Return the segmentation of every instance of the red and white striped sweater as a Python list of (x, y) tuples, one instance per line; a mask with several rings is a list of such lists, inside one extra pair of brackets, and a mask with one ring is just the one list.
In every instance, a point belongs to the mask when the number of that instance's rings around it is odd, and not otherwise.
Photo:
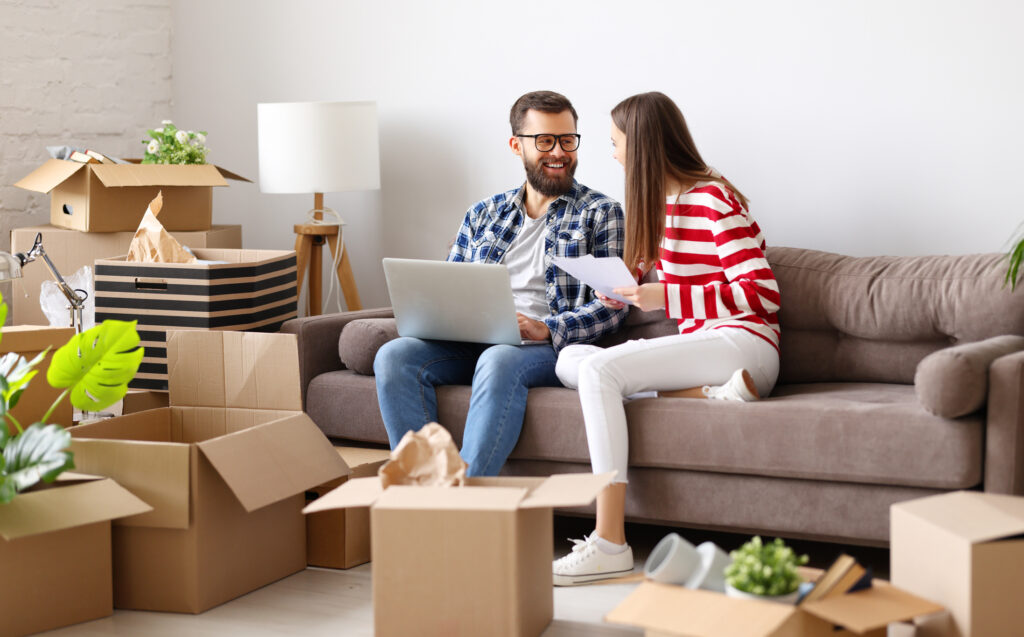
[(679, 331), (683, 334), (711, 329), (738, 328), (747, 330), (765, 339), (778, 349), (780, 332), (777, 315), (780, 305), (780, 296), (777, 283), (764, 254), (765, 243), (759, 228), (730, 190), (716, 182), (699, 182), (689, 191), (667, 201), (665, 233), (657, 266), (659, 280), (664, 283), (667, 317), (678, 319)]

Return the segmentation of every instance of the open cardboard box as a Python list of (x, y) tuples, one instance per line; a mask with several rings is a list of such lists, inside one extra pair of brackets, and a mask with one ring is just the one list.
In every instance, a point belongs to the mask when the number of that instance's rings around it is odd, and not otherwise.
[(148, 512), (152, 508), (112, 480), (65, 472), (51, 485), (42, 484), (18, 495), (9, 503), (0, 505), (0, 562), (3, 572), (0, 582), (0, 634), (4, 637), (29, 634), (112, 615), (111, 534), (111, 519)]
[[(50, 351), (36, 368), (38, 372), (25, 389), (11, 413), (24, 428), (39, 421), (64, 390), (52, 387), (46, 380), (46, 374), (54, 352), (69, 341), (75, 334), (73, 327), (62, 328), (43, 326), (4, 326), (0, 332), (0, 354), (14, 352), (30, 360), (49, 347)], [(69, 399), (63, 399), (50, 415), (48, 422), (68, 427), (72, 424), (72, 406)], [(11, 433), (17, 433), (15, 427), (12, 423), (7, 425)]]
[[(941, 612), (943, 607), (903, 591), (880, 580), (874, 580), (873, 588), (796, 606), (757, 600), (733, 598), (717, 592), (698, 590), (646, 581), (604, 618), (607, 622), (643, 627), (647, 636), (712, 637), (849, 637), (856, 636), (885, 637), (889, 623), (908, 621), (920, 616)], [(809, 580), (817, 572), (807, 568)]]
[(553, 618), (552, 556), (552, 508), (588, 505), (615, 474), (559, 474), (548, 478), (469, 478), (465, 487), (392, 486), (384, 490), (377, 476), (350, 480), (306, 507), (305, 513), (355, 507), (371, 507), (374, 631), (378, 637), (417, 635), (453, 635), (534, 637), (541, 634)]
[(82, 470), (111, 476), (153, 507), (154, 511), (119, 521), (114, 528), (114, 604), (121, 608), (199, 613), (306, 567), (305, 521), (301, 513), (305, 490), (347, 474), (349, 469), (317, 426), (302, 412), (296, 339), (293, 335), (230, 332), (182, 331), (169, 333), (170, 405), (72, 428), (74, 459)]
[(164, 204), (159, 219), (168, 231), (193, 231), (210, 229), (212, 219), (212, 188), (227, 186), (225, 178), (240, 181), (251, 181), (212, 164), (194, 165), (170, 165), (129, 163), (125, 164), (88, 164), (68, 160), (50, 159), (14, 185), (32, 192), (51, 193), (50, 224), (87, 232), (136, 231), (150, 201), (163, 191)]
[[(371, 561), (370, 522), (369, 508), (364, 507), (354, 507), (338, 510), (324, 511), (306, 516), (307, 539), (307, 565), (329, 568), (346, 569)], [(377, 471), (390, 457), (389, 450), (354, 447), (335, 447), (336, 450), (352, 471), (349, 475), (318, 486), (306, 492), (307, 504), (335, 489), (347, 480), (378, 475)]]
[(893, 583), (948, 606), (953, 625), (944, 634), (956, 637), (1014, 637), (1024, 634), (1024, 605), (1022, 601), (1021, 576), (1024, 571), (1024, 498), (990, 493), (962, 491), (932, 496), (894, 504), (891, 508), (891, 570)]
[[(12, 229), (10, 234), (11, 244), (11, 253), (28, 252), (32, 247), (37, 234), (41, 234), (43, 246), (54, 265), (63, 276), (70, 276), (84, 266), (88, 266), (92, 269), (96, 260), (127, 253), (135, 231), (90, 233), (49, 225), (39, 225)], [(13, 324), (46, 325), (48, 321), (40, 306), (40, 296), (42, 283), (53, 280), (48, 268), (40, 261), (22, 267), (22, 278), (14, 281), (12, 298), (6, 300), (13, 305)], [(172, 232), (173, 236), (183, 245), (195, 249), (242, 249), (242, 229), (240, 225), (215, 225), (208, 230)]]

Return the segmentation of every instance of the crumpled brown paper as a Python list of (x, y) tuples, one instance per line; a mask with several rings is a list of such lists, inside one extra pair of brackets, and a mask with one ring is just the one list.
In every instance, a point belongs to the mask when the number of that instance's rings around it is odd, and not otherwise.
[(461, 458), (449, 432), (438, 423), (429, 423), (417, 432), (408, 431), (391, 453), (391, 459), (380, 468), (378, 474), (384, 488), (393, 485), (446, 486), (464, 486), (467, 465)]
[(195, 263), (196, 257), (185, 250), (178, 241), (171, 236), (156, 218), (162, 207), (162, 191), (155, 199), (151, 201), (143, 218), (130, 244), (126, 261), (133, 262)]

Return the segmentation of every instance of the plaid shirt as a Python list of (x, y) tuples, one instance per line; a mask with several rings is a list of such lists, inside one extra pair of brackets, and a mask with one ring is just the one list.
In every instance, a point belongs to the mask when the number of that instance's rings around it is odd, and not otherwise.
[[(570, 190), (549, 205), (546, 220), (547, 229), (545, 236), (546, 295), (551, 314), (543, 320), (550, 330), (553, 347), (557, 351), (570, 344), (591, 342), (616, 330), (627, 315), (627, 310), (610, 310), (599, 301), (592, 290), (551, 263), (552, 256), (573, 257), (591, 254), (597, 257), (621, 256), (624, 242), (624, 216), (621, 206), (614, 200), (575, 181)], [(447, 260), (458, 262), (500, 263), (518, 235), (526, 214), (525, 186), (493, 196), (476, 204), (468, 210)]]

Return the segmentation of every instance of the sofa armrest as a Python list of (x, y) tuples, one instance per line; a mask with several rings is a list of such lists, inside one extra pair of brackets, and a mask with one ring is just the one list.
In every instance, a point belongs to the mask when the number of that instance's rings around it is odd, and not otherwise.
[(1005, 494), (1024, 495), (1024, 350), (998, 358), (992, 364), (989, 371), (989, 392), (988, 399), (984, 491)]
[(915, 375), (915, 389), (922, 407), (931, 413), (946, 418), (957, 418), (979, 410), (985, 405), (988, 397), (990, 368), (994, 361), (1004, 356), (1024, 350), (1024, 335), (1005, 334), (986, 339), (945, 348), (928, 355), (918, 364)]
[(366, 318), (386, 318), (393, 317), (392, 308), (388, 307), (322, 315), (292, 319), (282, 325), (281, 332), (296, 334), (298, 343), (300, 378), (303, 408), (305, 408), (308, 385), (314, 377), (326, 372), (345, 369), (338, 355), (339, 337), (343, 328), (351, 321)]

